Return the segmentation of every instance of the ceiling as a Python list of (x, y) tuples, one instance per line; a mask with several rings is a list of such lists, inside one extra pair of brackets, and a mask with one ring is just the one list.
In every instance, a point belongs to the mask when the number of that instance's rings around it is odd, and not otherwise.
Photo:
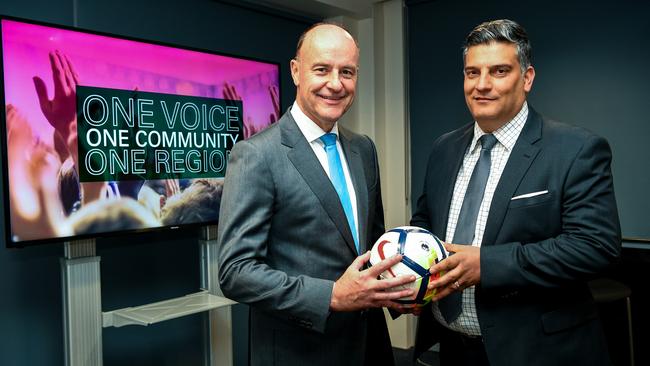
[(381, 2), (385, 0), (244, 0), (251, 5), (258, 5), (276, 10), (320, 19), (338, 16), (347, 16), (356, 19), (364, 19), (372, 16), (372, 12), (373, 4)]

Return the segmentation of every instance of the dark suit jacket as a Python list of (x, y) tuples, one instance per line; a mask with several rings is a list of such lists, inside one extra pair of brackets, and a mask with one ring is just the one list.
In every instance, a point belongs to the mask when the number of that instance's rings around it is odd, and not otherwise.
[[(583, 129), (547, 120), (530, 108), (527, 121), (510, 156), (494, 194), (481, 247), (481, 281), (476, 287), (477, 313), (490, 365), (602, 365), (610, 363), (595, 305), (586, 282), (595, 275), (607, 269), (620, 255), (620, 229), (610, 168), (611, 152), (606, 140)], [(423, 227), (442, 237), (446, 234), (448, 215), (456, 177), (473, 134), (473, 123), (442, 136), (434, 142), (426, 173), (423, 195), (419, 199), (411, 224)], [(419, 322), (416, 344), (417, 351), (425, 350), (438, 341), (438, 325), (428, 308), (424, 310)], [(519, 199), (513, 197), (541, 191), (549, 193)]]
[[(392, 364), (392, 352), (382, 309), (360, 312), (328, 312), (333, 285), (357, 256), (353, 238), (337, 194), (326, 173), (288, 111), (275, 125), (249, 139), (236, 144), (230, 155), (221, 205), (219, 228), (219, 275), (222, 291), (229, 298), (251, 305), (250, 334), (251, 365), (260, 365), (341, 365)], [(378, 164), (374, 145), (369, 138), (352, 133), (339, 126), (339, 136), (348, 164), (357, 199), (360, 251), (365, 252), (384, 231)], [(376, 360), (366, 358), (366, 349), (371, 343)]]

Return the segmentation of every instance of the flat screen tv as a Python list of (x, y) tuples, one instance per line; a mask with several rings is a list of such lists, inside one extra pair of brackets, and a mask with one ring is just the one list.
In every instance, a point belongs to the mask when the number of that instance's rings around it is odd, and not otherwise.
[(217, 224), (224, 175), (230, 150), (236, 142), (249, 137), (277, 120), (279, 113), (279, 64), (184, 47), (175, 46), (0, 16), (1, 52), (0, 98), (4, 107), (0, 115), (2, 154), (4, 233), (7, 248), (43, 243), (191, 226)]

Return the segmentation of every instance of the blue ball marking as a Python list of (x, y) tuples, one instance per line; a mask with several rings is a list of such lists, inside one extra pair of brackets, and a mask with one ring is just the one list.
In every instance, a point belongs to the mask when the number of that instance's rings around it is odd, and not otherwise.
[[(431, 233), (427, 230), (419, 228), (411, 228), (407, 229), (397, 228), (387, 231), (390, 232), (395, 232), (399, 234), (398, 244), (399, 242), (399, 254), (403, 254), (401, 262), (416, 273), (422, 277), (422, 280), (416, 296), (414, 300), (394, 300), (397, 302), (403, 304), (412, 304), (414, 303), (421, 304), (425, 303), (423, 299), (426, 293), (428, 284), (430, 279), (430, 272), (406, 256), (403, 255), (404, 253), (407, 235), (410, 233), (424, 233), (432, 236), (441, 250), (440, 251), (443, 255), (443, 259), (447, 257), (441, 242)], [(436, 263), (440, 260), (436, 257)]]

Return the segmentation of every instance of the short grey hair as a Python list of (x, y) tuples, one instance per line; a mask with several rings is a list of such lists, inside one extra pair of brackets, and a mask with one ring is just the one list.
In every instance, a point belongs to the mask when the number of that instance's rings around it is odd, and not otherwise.
[(482, 23), (474, 28), (469, 34), (466, 39), (463, 46), (463, 58), (465, 58), (470, 47), (478, 45), (488, 44), (494, 42), (503, 42), (515, 44), (518, 58), (522, 72), (525, 72), (532, 63), (532, 51), (530, 42), (527, 33), (523, 27), (514, 21), (506, 19), (499, 19)]

